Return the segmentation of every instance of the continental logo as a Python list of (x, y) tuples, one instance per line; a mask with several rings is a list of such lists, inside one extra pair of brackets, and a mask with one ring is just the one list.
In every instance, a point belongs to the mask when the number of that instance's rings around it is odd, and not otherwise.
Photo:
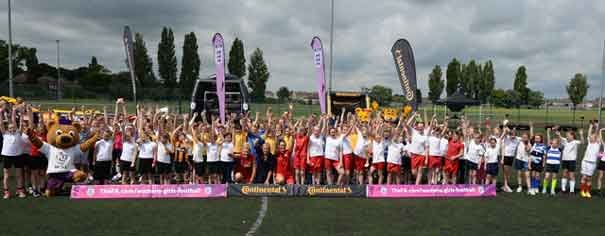
[(311, 186), (307, 188), (307, 193), (311, 196), (313, 196), (319, 194), (349, 194), (353, 192), (351, 188), (349, 187), (335, 187), (315, 186)]
[(400, 49), (396, 50), (395, 51), (395, 58), (400, 77), (400, 81), (401, 85), (405, 92), (405, 96), (408, 101), (412, 101), (415, 97), (415, 91), (412, 90), (409, 79), (407, 78), (405, 65), (404, 64), (403, 56)]
[(276, 193), (287, 193), (287, 189), (285, 187), (281, 186), (243, 186), (241, 192), (242, 190), (242, 193), (247, 195), (252, 194), (257, 194)]

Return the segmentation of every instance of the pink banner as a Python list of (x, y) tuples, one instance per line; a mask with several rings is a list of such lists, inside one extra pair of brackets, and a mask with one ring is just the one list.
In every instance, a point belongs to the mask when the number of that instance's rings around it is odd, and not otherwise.
[(216, 93), (218, 98), (219, 112), (221, 123), (225, 125), (225, 66), (224, 43), (224, 39), (220, 33), (216, 33), (213, 38), (212, 41), (214, 49), (215, 62), (216, 68)]
[(433, 197), (438, 198), (442, 197), (446, 198), (451, 197), (496, 197), (496, 185), (466, 185), (463, 184), (459, 185), (367, 185), (367, 198), (431, 198)]
[(148, 199), (171, 198), (226, 198), (226, 185), (221, 184), (209, 185), (198, 184), (187, 185), (182, 185), (73, 185), (71, 191), (71, 199)]
[(322, 114), (326, 113), (326, 88), (325, 71), (324, 54), (322, 44), (320, 39), (316, 35), (312, 40), (311, 44), (314, 54), (314, 63), (316, 70), (317, 81), (318, 91), (318, 97), (319, 99), (321, 112)]

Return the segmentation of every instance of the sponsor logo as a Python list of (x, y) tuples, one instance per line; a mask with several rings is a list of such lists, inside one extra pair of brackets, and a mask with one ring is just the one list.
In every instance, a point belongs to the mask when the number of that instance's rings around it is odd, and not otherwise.
[(409, 79), (407, 78), (405, 66), (403, 58), (403, 55), (401, 54), (401, 50), (395, 50), (395, 58), (397, 66), (400, 76), (400, 82), (402, 87), (405, 92), (406, 100), (411, 101), (416, 98), (415, 97), (415, 91), (412, 91), (412, 90)]
[(349, 187), (338, 187), (318, 186), (311, 186), (307, 188), (307, 193), (311, 196), (317, 195), (320, 194), (349, 194), (353, 192), (351, 188)]
[(95, 189), (93, 188), (87, 188), (86, 193), (87, 196), (92, 197), (95, 193)]
[(212, 192), (212, 187), (208, 186), (204, 188), (204, 192), (207, 194), (211, 194)]
[(287, 189), (285, 187), (281, 186), (243, 186), (241, 190), (243, 194), (247, 194), (245, 195), (252, 194), (273, 193), (287, 193)]

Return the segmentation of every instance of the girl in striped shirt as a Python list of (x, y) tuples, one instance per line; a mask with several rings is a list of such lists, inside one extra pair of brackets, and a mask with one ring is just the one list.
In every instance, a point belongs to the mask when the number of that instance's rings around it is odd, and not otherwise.
[(545, 168), (546, 172), (544, 178), (542, 188), (542, 194), (546, 194), (547, 192), (548, 183), (550, 182), (550, 194), (554, 196), (555, 194), (555, 189), (557, 185), (557, 173), (559, 172), (562, 154), (562, 149), (560, 146), (560, 138), (553, 138), (550, 143), (550, 146), (546, 149), (545, 156), (546, 161), (545, 162)]

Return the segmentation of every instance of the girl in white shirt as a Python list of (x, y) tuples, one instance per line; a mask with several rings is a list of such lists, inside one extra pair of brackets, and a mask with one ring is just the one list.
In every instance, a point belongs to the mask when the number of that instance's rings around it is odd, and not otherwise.
[(470, 141), (468, 149), (467, 157), (469, 172), (469, 176), (470, 184), (478, 184), (477, 177), (477, 173), (480, 162), (481, 164), (484, 160), (485, 150), (482, 143), (481, 144), (482, 138), (481, 134), (473, 134), (473, 139)]
[(232, 133), (226, 133), (220, 146), (220, 159), (222, 175), (222, 183), (232, 183), (232, 173), (234, 165), (233, 152)]
[(335, 184), (334, 177), (334, 169), (338, 174), (337, 181), (339, 184), (342, 180), (344, 173), (342, 158), (342, 136), (338, 135), (336, 128), (329, 128), (329, 135), (326, 139), (325, 146), (325, 156), (324, 167), (326, 174), (327, 184), (331, 185)]
[(577, 159), (579, 145), (585, 143), (584, 133), (581, 128), (579, 134), (580, 136), (580, 140), (576, 139), (576, 133), (572, 131), (566, 133), (566, 138), (562, 137), (560, 132), (557, 128), (556, 135), (560, 138), (563, 149), (561, 161), (561, 167), (563, 170), (561, 181), (561, 191), (566, 193), (567, 187), (568, 182), (569, 184), (569, 190), (572, 194), (575, 190), (576, 179), (575, 175)]
[(392, 142), (388, 145), (387, 160), (387, 173), (388, 171), (387, 180), (387, 184), (401, 184), (401, 171), (402, 157), (405, 147), (403, 143), (404, 139), (396, 130), (394, 133), (393, 131)]
[(214, 135), (213, 135), (211, 131), (208, 142), (206, 143), (207, 159), (207, 163), (209, 175), (209, 184), (220, 184), (220, 179), (219, 174), (221, 173), (219, 164), (220, 159), (219, 154), (219, 146)]
[(601, 134), (605, 128), (601, 129), (597, 133), (592, 133), (593, 124), (591, 124), (589, 130), (588, 144), (582, 161), (581, 172), (582, 176), (581, 183), (581, 197), (591, 198), (591, 189), (592, 175), (593, 175), (597, 165), (597, 160), (600, 154), (601, 150), (602, 142), (602, 138)]
[(378, 177), (378, 184), (383, 184), (384, 178), (384, 170), (386, 166), (385, 161), (385, 157), (384, 152), (385, 148), (385, 144), (383, 136), (383, 128), (381, 125), (374, 134), (371, 144), (371, 149), (370, 151), (372, 159), (372, 164), (370, 169), (370, 173), (368, 173), (369, 181), (370, 184), (374, 184), (373, 174), (377, 171)]
[(361, 185), (365, 183), (364, 173), (365, 167), (369, 166), (368, 157), (367, 158), (370, 142), (368, 134), (368, 128), (364, 126), (360, 129), (356, 126), (357, 135), (357, 139), (355, 145), (353, 153), (354, 153), (355, 165), (354, 163), (355, 169), (354, 173), (357, 177), (357, 184)]
[(171, 155), (174, 151), (172, 144), (170, 142), (170, 138), (168, 134), (162, 134), (159, 141), (157, 143), (157, 150), (156, 154), (154, 158), (154, 165), (157, 169), (157, 172), (160, 176), (160, 184), (164, 185), (165, 184), (171, 184), (170, 178), (172, 170), (172, 164)]
[(487, 174), (486, 180), (486, 184), (496, 184), (496, 180), (498, 175), (498, 170), (499, 164), (498, 157), (501, 152), (500, 145), (500, 141), (494, 137), (490, 137), (488, 145), (485, 152), (485, 159), (486, 159), (484, 168)]
[(522, 184), (524, 180), (528, 190), (528, 195), (531, 191), (531, 181), (528, 168), (529, 154), (532, 146), (529, 140), (529, 135), (525, 132), (521, 137), (521, 141), (517, 144), (516, 155), (514, 165), (517, 172), (517, 178), (518, 186), (515, 192), (520, 193), (523, 189)]
[(153, 179), (152, 177), (154, 164), (153, 161), (155, 156), (157, 152), (157, 146), (156, 142), (153, 142), (150, 135), (143, 132), (138, 132), (141, 134), (139, 142), (138, 157), (139, 166), (138, 172), (142, 177), (142, 184), (153, 184)]
[(136, 161), (138, 146), (134, 140), (132, 132), (127, 131), (124, 133), (122, 151), (119, 162), (120, 166), (120, 170), (122, 171), (122, 181), (121, 179), (122, 184), (127, 184), (128, 180), (131, 185), (135, 183), (135, 169), (134, 169)]
[(325, 119), (322, 119), (319, 121), (320, 125), (312, 127), (312, 133), (309, 138), (309, 141), (307, 155), (307, 163), (310, 167), (310, 171), (312, 174), (312, 181), (314, 185), (321, 185), (321, 174), (323, 169), (322, 167), (324, 163), (324, 158), (325, 134), (325, 130), (327, 125)]
[(94, 168), (93, 177), (96, 183), (102, 185), (107, 183), (111, 177), (112, 156), (113, 150), (113, 132), (108, 129), (103, 132), (103, 139), (96, 142), (94, 151), (93, 156), (93, 164), (92, 162)]

